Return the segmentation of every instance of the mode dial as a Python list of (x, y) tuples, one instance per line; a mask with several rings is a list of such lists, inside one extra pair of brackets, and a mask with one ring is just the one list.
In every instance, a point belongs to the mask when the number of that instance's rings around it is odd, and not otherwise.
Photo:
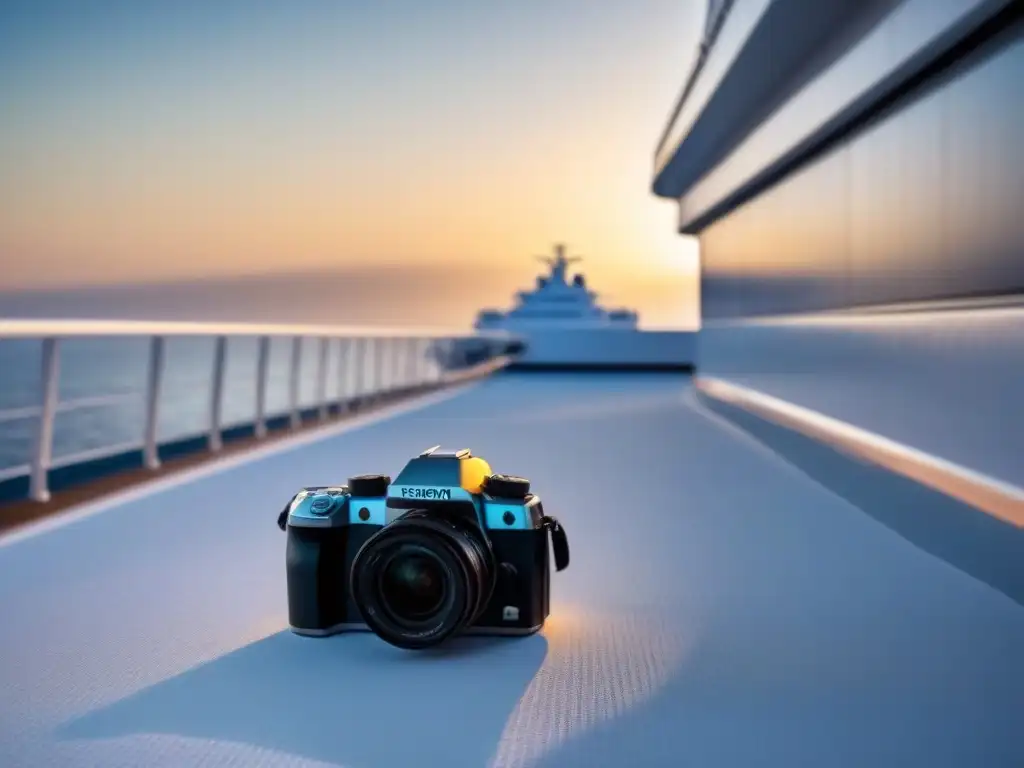
[(525, 499), (530, 493), (530, 482), (525, 478), (502, 474), (495, 474), (487, 477), (483, 489), (491, 496), (508, 499)]
[(350, 477), (348, 481), (349, 493), (354, 497), (376, 497), (386, 495), (388, 487), (391, 483), (391, 477), (386, 475), (370, 474)]

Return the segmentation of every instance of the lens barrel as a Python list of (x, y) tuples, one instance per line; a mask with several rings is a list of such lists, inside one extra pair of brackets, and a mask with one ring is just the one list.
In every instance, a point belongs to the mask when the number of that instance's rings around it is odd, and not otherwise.
[(437, 645), (471, 625), (485, 608), (493, 593), (496, 575), (493, 555), (479, 528), (458, 516), (436, 511), (412, 510), (380, 530), (365, 543), (354, 558), (351, 575), (353, 598), (369, 628), (385, 641), (404, 649), (422, 649)]

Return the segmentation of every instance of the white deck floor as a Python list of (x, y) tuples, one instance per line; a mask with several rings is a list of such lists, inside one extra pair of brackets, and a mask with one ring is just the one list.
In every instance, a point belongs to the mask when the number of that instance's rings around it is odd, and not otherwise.
[[(684, 378), (580, 375), (495, 377), (439, 404), (177, 485), (34, 537), (0, 545), (0, 766), (15, 768), (240, 766), (456, 767), (509, 766), (780, 766), (913, 766), (1024, 766), (1024, 607), (907, 542), (694, 405)], [(443, 653), (403, 653), (366, 634), (307, 640), (282, 630), (286, 622), (283, 537), (275, 517), (294, 489), (372, 471), (396, 472), (413, 453), (436, 443), (473, 449), (500, 471), (527, 475), (569, 532), (573, 565), (554, 577), (552, 618), (542, 635), (523, 640), (461, 641)]]

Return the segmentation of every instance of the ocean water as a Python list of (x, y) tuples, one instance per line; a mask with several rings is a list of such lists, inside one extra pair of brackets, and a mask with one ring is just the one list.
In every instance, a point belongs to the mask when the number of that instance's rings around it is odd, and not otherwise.
[[(55, 421), (53, 453), (55, 463), (66, 461), (83, 452), (142, 441), (150, 339), (149, 338), (64, 339), (60, 343), (59, 400), (62, 404)], [(204, 433), (208, 428), (215, 347), (214, 338), (171, 338), (166, 341), (164, 367), (159, 404), (158, 438), (161, 442)], [(0, 340), (0, 472), (29, 463), (38, 430), (38, 416), (23, 411), (39, 404), (41, 389), (42, 344), (37, 340)], [(255, 413), (258, 339), (254, 337), (233, 337), (228, 342), (221, 421), (225, 427), (251, 422)], [(291, 352), (291, 338), (271, 339), (268, 372), (267, 415), (284, 413), (288, 410)], [(303, 340), (298, 404), (308, 407), (316, 404), (317, 370), (319, 363), (319, 342), (314, 339)], [(339, 345), (328, 344), (326, 391), (328, 401), (352, 392), (348, 373), (341, 371)]]

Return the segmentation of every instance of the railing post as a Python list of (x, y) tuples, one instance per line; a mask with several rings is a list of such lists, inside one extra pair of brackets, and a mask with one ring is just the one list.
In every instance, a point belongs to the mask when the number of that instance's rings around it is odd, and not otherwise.
[(422, 386), (429, 386), (430, 363), (428, 353), (432, 342), (430, 338), (421, 339), (419, 351), (419, 357), (418, 380)]
[(57, 338), (48, 337), (43, 340), (42, 349), (41, 384), (41, 404), (35, 450), (32, 462), (30, 481), (30, 499), (39, 502), (48, 502), (51, 496), (48, 486), (48, 473), (52, 458), (52, 449), (54, 425), (59, 397), (59, 342)]
[(448, 339), (435, 339), (435, 348), (437, 351), (434, 362), (434, 367), (432, 379), (435, 383), (439, 385), (443, 383), (446, 375), (446, 370), (444, 366), (450, 353), (450, 343)]
[(419, 337), (413, 337), (409, 339), (409, 344), (407, 364), (407, 376), (410, 388), (417, 388), (419, 385), (419, 351), (421, 346)]
[(407, 340), (406, 381), (406, 386), (411, 389), (418, 387), (419, 383), (418, 375), (419, 361), (420, 339), (416, 337), (411, 337)]
[(256, 438), (261, 439), (267, 435), (266, 414), (266, 398), (268, 381), (270, 338), (262, 335), (258, 340), (256, 393), (256, 409), (254, 425), (254, 434)]
[(385, 337), (383, 340), (383, 355), (381, 373), (382, 391), (386, 394), (392, 393), (395, 388), (394, 355), (397, 339), (394, 337)]
[(290, 421), (290, 428), (295, 429), (300, 426), (301, 420), (298, 406), (301, 368), (302, 337), (292, 337), (292, 351), (290, 365), (289, 405)]
[(159, 403), (165, 355), (165, 338), (161, 336), (155, 336), (151, 338), (149, 365), (147, 375), (147, 389), (146, 393), (143, 458), (145, 467), (152, 470), (159, 468), (160, 464), (158, 445), (158, 429)]
[(387, 374), (387, 390), (390, 392), (396, 392), (401, 386), (401, 380), (398, 375), (398, 355), (401, 350), (401, 338), (394, 336), (388, 339)]
[(359, 386), (358, 369), (361, 352), (361, 339), (357, 337), (347, 339), (346, 369), (343, 378), (345, 384), (346, 410), (356, 410), (357, 402)]
[(394, 340), (395, 350), (392, 372), (393, 376), (393, 388), (400, 392), (406, 387), (406, 361), (407, 357), (406, 352), (409, 339), (405, 337), (399, 337)]
[(210, 451), (215, 452), (220, 451), (223, 446), (221, 433), (222, 417), (223, 390), (227, 351), (227, 336), (218, 336), (216, 340), (212, 386), (211, 391), (209, 432), (208, 439), (208, 446)]
[(353, 352), (354, 339), (349, 338), (338, 338), (337, 342), (338, 350), (338, 388), (337, 393), (339, 414), (348, 410), (351, 395), (349, 383), (350, 379), (350, 369)]
[(389, 391), (394, 392), (400, 391), (401, 387), (401, 376), (400, 363), (403, 339), (400, 337), (392, 337), (390, 340), (390, 350), (388, 372), (388, 381)]
[(423, 340), (423, 345), (421, 351), (421, 380), (424, 387), (432, 387), (433, 383), (433, 365), (431, 353), (434, 344), (434, 340), (431, 336)]
[(378, 399), (383, 397), (387, 391), (389, 382), (387, 373), (389, 349), (389, 339), (385, 336), (375, 338), (374, 381), (376, 382), (375, 393)]
[(317, 373), (317, 378), (316, 401), (318, 405), (318, 416), (320, 421), (326, 420), (328, 413), (328, 409), (326, 395), (326, 383), (327, 363), (329, 347), (327, 338), (321, 337), (319, 340), (319, 353)]
[(370, 355), (370, 339), (367, 337), (361, 337), (356, 340), (358, 343), (354, 351), (352, 373), (353, 391), (356, 402), (361, 406), (366, 393), (367, 361)]
[(387, 337), (381, 337), (376, 339), (375, 353), (375, 375), (377, 395), (382, 395), (387, 392), (389, 383), (387, 379), (388, 339)]
[(432, 387), (433, 383), (433, 362), (432, 351), (434, 347), (434, 340), (431, 336), (424, 340), (421, 352), (421, 378), (425, 387)]
[(393, 338), (385, 336), (379, 339), (378, 343), (380, 352), (377, 364), (377, 374), (378, 388), (379, 392), (382, 396), (386, 396), (390, 391), (392, 387), (391, 360), (393, 353)]
[(386, 341), (386, 351), (384, 372), (382, 376), (385, 383), (385, 391), (390, 394), (396, 390), (397, 386), (397, 377), (395, 361), (399, 339), (396, 337), (388, 337)]
[(379, 337), (366, 337), (363, 358), (361, 369), (361, 397), (365, 400), (372, 401), (376, 396), (377, 379), (376, 370), (379, 353)]
[(337, 348), (337, 366), (336, 399), (339, 416), (344, 411), (345, 398), (345, 374), (344, 376), (345, 368), (346, 346), (342, 338), (338, 338), (334, 340)]

